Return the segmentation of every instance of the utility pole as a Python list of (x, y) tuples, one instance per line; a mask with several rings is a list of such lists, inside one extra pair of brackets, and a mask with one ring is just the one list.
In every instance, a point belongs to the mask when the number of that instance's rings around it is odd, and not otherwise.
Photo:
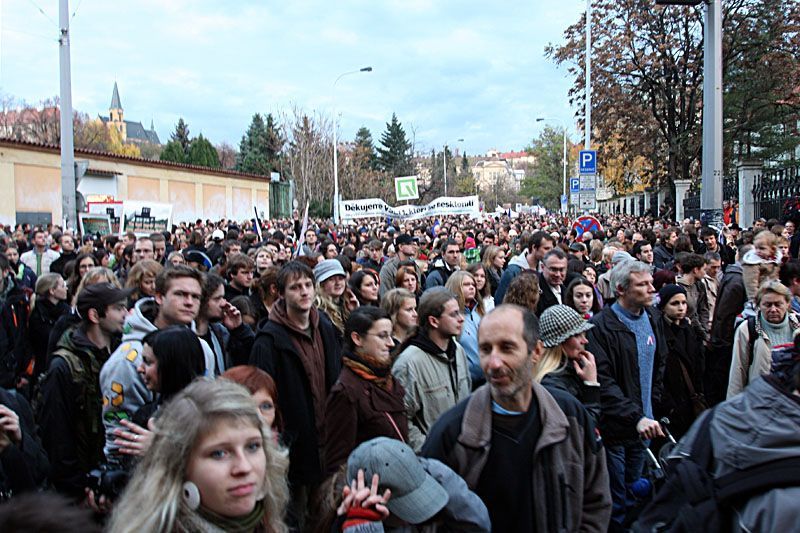
[(586, 15), (586, 35), (585, 39), (586, 43), (585, 58), (585, 139), (584, 150), (591, 150), (591, 47), (592, 39), (591, 41), (592, 0), (587, 0)]
[(76, 198), (77, 194), (75, 174), (71, 90), (71, 75), (70, 58), (69, 11), (68, 0), (60, 0), (59, 9), (60, 107), (60, 142), (61, 164), (62, 217), (65, 231), (69, 227), (78, 228)]
[(723, 183), (722, 156), (723, 146), (722, 124), (723, 120), (722, 81), (722, 9), (721, 0), (707, 0), (706, 7), (704, 45), (703, 120), (702, 178), (701, 199), (701, 219), (706, 223), (712, 225), (720, 225), (722, 220)]

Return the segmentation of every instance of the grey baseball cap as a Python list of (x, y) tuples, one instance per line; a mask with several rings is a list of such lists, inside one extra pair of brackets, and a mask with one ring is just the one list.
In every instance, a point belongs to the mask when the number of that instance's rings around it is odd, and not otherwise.
[(360, 444), (350, 455), (347, 464), (347, 480), (356, 479), (359, 468), (364, 471), (366, 484), (370, 484), (373, 474), (378, 474), (380, 491), (391, 489), (391, 497), (387, 505), (390, 512), (402, 520), (411, 524), (420, 524), (430, 519), (446, 505), (449, 499), (447, 492), (434, 478), (427, 473), (414, 452), (409, 446), (397, 440), (384, 437), (379, 437)]

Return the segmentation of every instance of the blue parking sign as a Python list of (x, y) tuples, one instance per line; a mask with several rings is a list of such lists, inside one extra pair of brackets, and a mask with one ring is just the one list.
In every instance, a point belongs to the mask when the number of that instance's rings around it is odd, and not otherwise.
[(578, 193), (580, 190), (580, 179), (578, 178), (570, 178), (570, 192), (573, 193)]
[(579, 174), (597, 174), (597, 154), (595, 150), (581, 150), (579, 156)]

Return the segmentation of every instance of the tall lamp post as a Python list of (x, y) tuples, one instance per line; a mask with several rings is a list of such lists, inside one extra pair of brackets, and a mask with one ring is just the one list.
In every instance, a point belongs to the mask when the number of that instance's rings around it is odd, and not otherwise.
[[(333, 142), (333, 160), (334, 182), (334, 193), (333, 204), (334, 202), (333, 212), (334, 224), (338, 225), (340, 221), (339, 206), (339, 193), (338, 170), (338, 157), (337, 134), (338, 122), (334, 106), (334, 119)], [(350, 71), (343, 73), (337, 77), (333, 84), (333, 89), (334, 97), (335, 99), (335, 88), (340, 79), (346, 76), (363, 72), (370, 72), (373, 70), (371, 66), (367, 66), (355, 71)]]
[[(555, 121), (561, 124), (563, 132), (563, 154), (562, 158), (563, 164), (563, 195), (567, 196), (567, 131), (565, 123), (562, 119), (541, 117), (535, 119), (536, 122), (551, 121)], [(566, 213), (566, 208), (562, 206), (562, 213)]]
[[(445, 142), (444, 147), (443, 155), (444, 169), (444, 196), (447, 196), (447, 166), (446, 155), (448, 144), (449, 143)], [(456, 142), (463, 142), (464, 140), (463, 138), (459, 138)]]

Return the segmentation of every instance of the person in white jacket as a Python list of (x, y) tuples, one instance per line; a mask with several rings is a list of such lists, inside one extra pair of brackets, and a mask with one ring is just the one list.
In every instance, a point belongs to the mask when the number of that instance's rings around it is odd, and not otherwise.
[[(143, 298), (136, 303), (124, 325), (122, 342), (104, 365), (100, 373), (100, 384), (103, 397), (103, 421), (106, 437), (104, 450), (107, 460), (112, 463), (122, 462), (116, 443), (115, 429), (122, 429), (121, 420), (129, 420), (140, 407), (153, 400), (152, 394), (147, 388), (137, 371), (142, 359), (142, 339), (151, 331), (177, 325), (191, 327), (199, 312), (202, 294), (202, 273), (189, 267), (181, 265), (162, 271), (156, 279), (156, 298)], [(213, 377), (215, 373), (215, 362), (213, 353), (207, 343), (201, 339), (205, 361), (205, 375)]]

